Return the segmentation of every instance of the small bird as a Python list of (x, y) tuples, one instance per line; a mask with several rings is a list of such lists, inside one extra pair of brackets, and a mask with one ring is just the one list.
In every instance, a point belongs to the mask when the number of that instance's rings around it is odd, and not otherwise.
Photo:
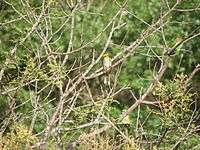
[(110, 68), (112, 64), (111, 59), (112, 58), (110, 58), (108, 53), (105, 53), (103, 56), (103, 67), (106, 72), (107, 70), (107, 72), (104, 78), (104, 83), (105, 85), (109, 85), (110, 87), (110, 72), (108, 71)]
[(166, 54), (169, 56), (173, 55), (177, 52), (176, 51), (180, 50), (183, 44), (184, 39), (181, 37), (177, 37), (175, 41), (176, 42), (173, 47), (169, 48), (168, 50), (167, 48)]

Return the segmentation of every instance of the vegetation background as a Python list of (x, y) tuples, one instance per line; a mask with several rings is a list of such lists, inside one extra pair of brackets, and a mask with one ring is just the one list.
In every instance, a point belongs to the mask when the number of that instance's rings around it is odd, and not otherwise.
[[(80, 149), (109, 150), (114, 149), (137, 150), (150, 149), (155, 150), (160, 149), (183, 150), (187, 149), (198, 150), (200, 146), (200, 86), (199, 67), (200, 59), (200, 0), (89, 0), (0, 0), (0, 136), (0, 149), (6, 150), (11, 149)], [(108, 54), (112, 61), (112, 66), (107, 70), (103, 69), (102, 63), (104, 54)], [(110, 85), (104, 85), (103, 80), (109, 73), (110, 79)]]

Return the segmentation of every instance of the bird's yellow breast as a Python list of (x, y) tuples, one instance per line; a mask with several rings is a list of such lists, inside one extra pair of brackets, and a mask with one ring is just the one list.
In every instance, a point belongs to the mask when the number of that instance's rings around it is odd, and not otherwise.
[(111, 61), (110, 57), (106, 56), (107, 57), (104, 57), (103, 61), (103, 65), (104, 69), (108, 69), (111, 65)]

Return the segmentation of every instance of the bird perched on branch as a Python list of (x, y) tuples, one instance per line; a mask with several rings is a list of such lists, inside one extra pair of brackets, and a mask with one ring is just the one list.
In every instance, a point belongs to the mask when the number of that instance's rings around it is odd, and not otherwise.
[(177, 50), (181, 48), (183, 44), (184, 40), (182, 37), (177, 37), (175, 41), (176, 42), (173, 47), (169, 48), (166, 52), (167, 55), (170, 56), (175, 54)]
[(112, 58), (110, 58), (108, 53), (105, 53), (103, 56), (103, 65), (104, 71), (107, 71), (104, 77), (104, 83), (105, 85), (109, 85), (110, 87), (110, 71), (109, 70), (112, 64), (111, 59)]

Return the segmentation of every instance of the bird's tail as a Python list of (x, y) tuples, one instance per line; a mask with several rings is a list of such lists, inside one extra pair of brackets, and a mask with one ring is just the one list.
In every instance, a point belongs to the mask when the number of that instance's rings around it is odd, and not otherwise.
[(110, 80), (110, 75), (108, 75), (104, 77), (104, 84), (110, 86), (111, 85)]

